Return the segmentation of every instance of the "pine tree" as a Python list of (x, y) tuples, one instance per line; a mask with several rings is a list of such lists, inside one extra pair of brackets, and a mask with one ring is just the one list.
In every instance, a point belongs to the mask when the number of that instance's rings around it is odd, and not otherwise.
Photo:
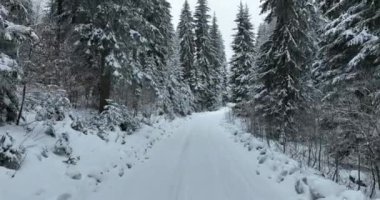
[(209, 32), (210, 31), (209, 20), (211, 18), (208, 13), (210, 9), (207, 5), (207, 0), (198, 0), (198, 2), (194, 16), (195, 20), (195, 28), (196, 42), (195, 40), (196, 48), (196, 69), (193, 73), (195, 74), (196, 81), (194, 81), (196, 85), (192, 85), (193, 91), (195, 97), (196, 105), (198, 106), (197, 110), (210, 110), (214, 108), (213, 94), (211, 90), (210, 91), (210, 86), (212, 83), (211, 77), (209, 75), (211, 71), (212, 65), (212, 59), (215, 55), (211, 44), (211, 40)]
[(256, 113), (261, 115), (265, 122), (272, 130), (267, 130), (271, 137), (281, 138), (284, 145), (284, 152), (286, 149), (286, 140), (294, 138), (300, 126), (294, 118), (305, 110), (305, 97), (302, 91), (302, 84), (301, 80), (303, 76), (308, 63), (313, 51), (313, 45), (308, 33), (309, 27), (307, 21), (309, 17), (308, 9), (301, 9), (308, 6), (308, 1), (300, 0), (290, 0), (285, 3), (281, 0), (266, 0), (262, 5), (262, 12), (270, 11), (266, 20), (270, 22), (276, 18), (276, 26), (270, 40), (261, 47), (260, 57), (258, 60), (257, 82), (255, 100)]
[(125, 46), (123, 42), (129, 30), (127, 24), (127, 18), (129, 11), (128, 6), (120, 3), (115, 0), (108, 0), (106, 1), (94, 1), (90, 2), (84, 1), (80, 1), (80, 10), (78, 15), (83, 16), (75, 25), (75, 29), (79, 38), (80, 44), (76, 45), (77, 49), (76, 52), (79, 53), (88, 58), (90, 64), (90, 68), (95, 69), (97, 76), (98, 103), (98, 108), (101, 113), (107, 104), (107, 100), (110, 99), (113, 89), (113, 75), (115, 71), (125, 65), (127, 61), (127, 57), (121, 46)]
[(33, 39), (38, 39), (30, 27), (24, 26), (30, 24), (31, 10), (31, 5), (30, 1), (25, 0), (5, 0), (0, 3), (0, 123), (15, 121), (17, 116), (19, 102), (16, 94), (16, 87), (22, 70), (17, 62), (20, 43), (26, 40)]
[(187, 1), (185, 1), (184, 7), (183, 7), (178, 28), (180, 44), (180, 58), (181, 66), (183, 73), (183, 78), (191, 85), (195, 85), (195, 83), (190, 82), (195, 80), (196, 79), (191, 77), (194, 75), (195, 68), (194, 64), (195, 60), (195, 43), (194, 26), (192, 14), (190, 10), (190, 7)]
[(172, 100), (173, 91), (178, 88), (173, 88), (173, 84), (166, 78), (169, 72), (170, 62), (174, 53), (174, 49), (173, 38), (175, 37), (173, 25), (171, 23), (170, 4), (165, 0), (158, 0), (156, 1), (151, 1), (151, 5), (147, 7), (143, 16), (153, 29), (141, 33), (145, 36), (143, 37), (149, 38), (146, 49), (146, 54), (142, 57), (151, 57), (147, 59), (154, 62), (148, 65), (153, 68), (150, 69), (152, 80), (153, 81), (151, 87), (156, 88), (156, 92), (158, 109), (165, 113), (171, 113), (172, 107), (173, 107)]
[(61, 0), (51, 0), (50, 5), (50, 12), (45, 20), (46, 22), (52, 30), (53, 38), (52, 45), (47, 48), (51, 48), (50, 52), (52, 61), (51, 65), (46, 67), (48, 71), (50, 71), (53, 76), (50, 77), (50, 84), (62, 86), (69, 84), (67, 77), (69, 76), (71, 68), (67, 66), (72, 66), (72, 61), (66, 57), (71, 53), (67, 51), (73, 48), (67, 48), (67, 40), (72, 32), (74, 27), (73, 24), (76, 23), (77, 16), (77, 12), (79, 8), (79, 1)]
[(186, 80), (184, 80), (183, 75), (181, 68), (180, 55), (180, 49), (181, 47), (179, 38), (177, 34), (173, 41), (174, 45), (174, 51), (173, 56), (171, 56), (168, 68), (166, 72), (166, 87), (168, 91), (170, 101), (170, 105), (168, 105), (171, 110), (170, 114), (178, 114), (184, 116), (193, 113), (194, 104), (193, 106), (194, 100), (193, 95), (190, 86)]
[(215, 108), (224, 105), (228, 100), (228, 93), (227, 89), (228, 85), (227, 78), (227, 61), (225, 52), (225, 48), (223, 38), (218, 25), (216, 15), (214, 14), (210, 31), (210, 34), (212, 46), (215, 55), (214, 59), (212, 79), (213, 77), (214, 81), (215, 86), (213, 87), (214, 91), (214, 96)]
[[(319, 56), (320, 60), (315, 66), (314, 73), (315, 78), (319, 86), (324, 93), (324, 110), (326, 110), (324, 117), (326, 122), (324, 126), (335, 134), (333, 136), (338, 143), (330, 143), (329, 148), (330, 152), (336, 160), (337, 166), (346, 157), (354, 153), (358, 154), (357, 150), (365, 146), (367, 153), (372, 154), (374, 159), (380, 160), (375, 154), (379, 139), (368, 133), (377, 128), (374, 125), (378, 117), (379, 99), (378, 95), (380, 90), (379, 83), (380, 62), (379, 61), (380, 52), (379, 27), (380, 16), (378, 14), (380, 7), (378, 1), (322, 1), (321, 3), (324, 14), (328, 21), (325, 27)], [(367, 126), (367, 130), (362, 129)]]
[(250, 78), (254, 65), (255, 45), (254, 47), (255, 40), (253, 30), (253, 26), (250, 21), (249, 11), (248, 8), (244, 8), (242, 2), (239, 7), (239, 11), (237, 15), (237, 19), (234, 21), (237, 23), (236, 34), (234, 35), (234, 39), (232, 47), (234, 52), (231, 62), (231, 75), (230, 82), (232, 94), (232, 102), (238, 103), (249, 100), (249, 93), (251, 85)]

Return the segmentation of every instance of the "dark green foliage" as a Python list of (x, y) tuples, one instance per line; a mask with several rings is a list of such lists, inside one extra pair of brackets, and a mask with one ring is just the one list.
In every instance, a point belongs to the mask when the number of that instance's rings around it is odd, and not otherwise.
[(5, 133), (0, 134), (0, 167), (4, 167), (9, 169), (18, 170), (21, 166), (23, 150), (15, 148), (14, 145), (15, 141), (14, 138), (9, 135), (9, 133)]
[[(218, 59), (224, 55), (220, 54), (222, 46), (218, 45), (213, 45), (213, 38), (219, 44), (221, 39), (218, 38), (216, 22), (215, 20), (214, 32), (209, 25), (211, 16), (208, 13), (210, 9), (207, 4), (207, 0), (199, 0), (196, 9), (194, 16), (195, 28), (195, 43), (196, 47), (195, 58), (195, 69), (192, 76), (196, 80), (191, 80), (191, 87), (195, 97), (195, 101), (198, 111), (207, 110), (213, 110), (220, 105), (221, 99), (215, 92), (220, 86), (220, 81), (217, 77), (221, 74), (222, 67), (221, 67), (223, 60)], [(211, 33), (215, 34), (212, 37)]]
[(31, 5), (30, 1), (24, 0), (5, 0), (0, 3), (0, 124), (6, 122), (11, 122), (16, 121), (18, 109), (18, 99), (16, 95), (16, 85), (19, 80), (19, 76), (22, 71), (16, 60), (18, 59), (18, 51), (20, 43), (31, 38), (36, 37), (30, 28), (25, 26), (30, 22)]
[(196, 81), (195, 75), (195, 48), (195, 42), (194, 27), (192, 13), (191, 13), (189, 5), (187, 1), (185, 1), (184, 7), (181, 14), (179, 24), (177, 29), (178, 31), (178, 35), (180, 42), (180, 60), (183, 73), (183, 78), (191, 85), (196, 85), (192, 81)]
[(269, 127), (273, 127), (273, 133), (284, 140), (289, 139), (288, 134), (294, 138), (300, 126), (295, 118), (306, 110), (305, 95), (302, 91), (303, 85), (302, 79), (308, 69), (313, 50), (313, 44), (309, 34), (310, 28), (308, 21), (310, 13), (308, 9), (302, 9), (311, 5), (307, 1), (299, 0), (267, 0), (262, 4), (263, 12), (269, 12), (267, 19), (268, 23), (276, 19), (276, 25), (273, 33), (269, 41), (262, 45), (260, 55), (257, 62), (258, 67), (257, 72), (257, 81), (255, 101), (256, 113), (261, 116)]
[(244, 101), (248, 101), (250, 97), (250, 92), (252, 84), (251, 80), (253, 72), (254, 65), (255, 47), (255, 38), (253, 30), (253, 26), (250, 20), (249, 12), (248, 8), (244, 8), (243, 4), (240, 4), (238, 13), (237, 17), (235, 21), (237, 25), (235, 29), (236, 33), (234, 36), (234, 39), (232, 47), (234, 52), (234, 54), (231, 60), (231, 73), (230, 81), (232, 96), (232, 101), (236, 103), (240, 103)]
[(210, 16), (208, 13), (210, 9), (207, 5), (207, 0), (199, 0), (196, 9), (194, 16), (195, 20), (195, 32), (196, 38), (195, 42), (196, 46), (196, 69), (194, 73), (195, 75), (196, 81), (191, 81), (196, 85), (191, 85), (191, 87), (195, 97), (196, 105), (198, 106), (197, 110), (205, 110), (212, 109), (213, 105), (212, 98), (213, 95), (208, 86), (209, 86), (211, 81), (209, 75), (211, 67), (212, 61), (209, 59), (212, 58), (213, 54), (211, 43), (211, 39), (209, 33), (210, 28), (209, 24)]
[(211, 74), (210, 74), (212, 81), (213, 98), (214, 106), (215, 109), (223, 105), (228, 101), (227, 86), (227, 61), (225, 53), (225, 48), (223, 38), (218, 25), (216, 16), (214, 15), (210, 32), (211, 42), (214, 53), (213, 60), (213, 64), (211, 70)]
[[(365, 151), (370, 155), (374, 155), (374, 146), (378, 146), (378, 140), (371, 132), (376, 129), (377, 123), (379, 104), (379, 95), (380, 45), (379, 34), (380, 26), (379, 3), (376, 1), (322, 1), (324, 14), (328, 21), (324, 29), (324, 35), (321, 45), (321, 50), (319, 54), (319, 62), (316, 63), (313, 73), (318, 86), (324, 92), (323, 107), (327, 114), (322, 117), (331, 120), (330, 125), (325, 128), (331, 132), (335, 132), (334, 137), (339, 144), (331, 144), (330, 149), (330, 153), (337, 159), (341, 160), (353, 154), (357, 153), (357, 148), (367, 147)], [(334, 112), (329, 112), (332, 108)]]

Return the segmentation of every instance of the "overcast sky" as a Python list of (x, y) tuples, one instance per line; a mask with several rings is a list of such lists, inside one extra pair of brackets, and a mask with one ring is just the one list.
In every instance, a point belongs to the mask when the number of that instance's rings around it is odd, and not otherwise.
[[(232, 53), (231, 45), (232, 41), (232, 36), (234, 33), (233, 29), (236, 26), (234, 22), (236, 18), (236, 14), (238, 10), (238, 7), (241, 1), (243, 2), (243, 4), (247, 3), (250, 9), (252, 21), (256, 29), (261, 22), (262, 22), (264, 17), (259, 15), (260, 11), (260, 0), (212, 0), (208, 0), (208, 3), (211, 10), (210, 14), (213, 15), (214, 11), (218, 19), (219, 25), (222, 32), (224, 41), (225, 41), (226, 51), (228, 59), (231, 57)], [(172, 13), (174, 26), (177, 27), (178, 22), (180, 14), (184, 4), (185, 0), (168, 0), (172, 6)], [(192, 13), (194, 13), (195, 8), (197, 0), (188, 0), (189, 4), (190, 4)]]

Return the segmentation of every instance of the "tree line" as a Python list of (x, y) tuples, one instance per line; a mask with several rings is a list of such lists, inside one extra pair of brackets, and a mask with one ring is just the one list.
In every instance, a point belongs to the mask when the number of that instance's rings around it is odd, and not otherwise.
[(78, 108), (95, 108), (102, 112), (110, 101), (127, 106), (132, 114), (149, 116), (153, 114), (186, 115), (196, 111), (215, 110), (226, 102), (226, 60), (222, 38), (215, 16), (211, 22), (210, 10), (205, 0), (199, 0), (193, 16), (187, 1), (182, 11), (181, 20), (177, 32), (171, 22), (170, 4), (165, 0), (50, 0), (42, 18), (36, 13), (30, 0), (3, 0), (0, 5), (0, 61), (1, 66), (0, 71), (1, 80), (0, 99), (1, 122), (11, 122), (15, 120), (20, 108), (18, 88), (35, 84), (54, 85), (65, 90), (72, 104)]
[(376, 185), (380, 188), (380, 134), (379, 130), (380, 76), (380, 2), (375, 0), (262, 0), (262, 12), (267, 14), (265, 22), (259, 26), (258, 35), (254, 36), (250, 18), (244, 6), (240, 6), (236, 21), (238, 25), (233, 46), (235, 54), (231, 62), (232, 71), (231, 82), (232, 100), (236, 103), (235, 112), (246, 119), (248, 129), (254, 134), (267, 140), (269, 145), (272, 141), (281, 146), (282, 151), (302, 160), (308, 165), (320, 170), (336, 181), (340, 181), (340, 169), (358, 169), (359, 180), (351, 180), (361, 187), (360, 172), (364, 171), (373, 178), (367, 194), (374, 195)]

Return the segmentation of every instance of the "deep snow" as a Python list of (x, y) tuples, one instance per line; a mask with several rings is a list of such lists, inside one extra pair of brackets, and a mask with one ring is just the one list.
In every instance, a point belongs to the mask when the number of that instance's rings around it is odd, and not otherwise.
[[(10, 126), (0, 128), (0, 131), (9, 130), (18, 141), (22, 141), (27, 148), (26, 158), (21, 169), (17, 172), (0, 168), (0, 200), (7, 200), (170, 200), (308, 200), (314, 198), (326, 197), (330, 200), (365, 200), (364, 196), (360, 192), (348, 191), (343, 187), (317, 176), (310, 170), (300, 167), (298, 163), (279, 153), (271, 151), (265, 144), (257, 140), (250, 135), (241, 131), (240, 125), (228, 123), (226, 117), (230, 109), (226, 108), (216, 112), (200, 113), (184, 118), (180, 118), (171, 122), (161, 121), (152, 126), (145, 126), (137, 132), (131, 136), (127, 136), (125, 145), (117, 142), (117, 134), (113, 135), (107, 143), (95, 135), (86, 135), (73, 131), (69, 133), (74, 156), (81, 156), (76, 165), (68, 165), (62, 162), (66, 159), (50, 153), (51, 146), (56, 141), (46, 136), (33, 136), (31, 140), (21, 129)], [(41, 156), (41, 152), (47, 150), (48, 158)], [(63, 123), (60, 128), (67, 131), (68, 127)]]

